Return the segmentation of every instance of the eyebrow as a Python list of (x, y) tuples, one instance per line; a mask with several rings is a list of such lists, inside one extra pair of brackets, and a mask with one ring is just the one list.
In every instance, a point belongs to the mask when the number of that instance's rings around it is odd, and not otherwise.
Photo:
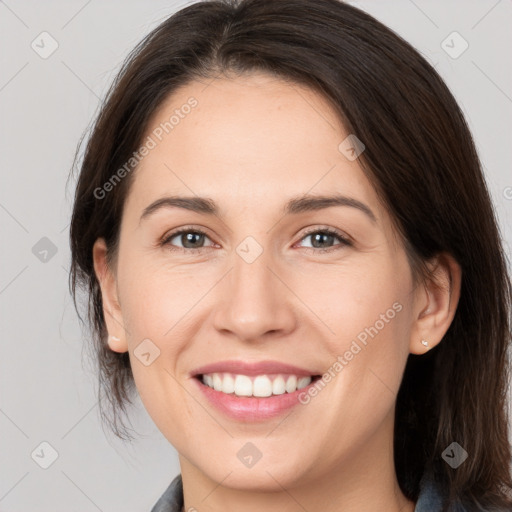
[[(288, 201), (283, 208), (284, 214), (297, 214), (310, 211), (316, 211), (336, 206), (340, 206), (351, 207), (359, 210), (365, 214), (373, 223), (377, 222), (376, 216), (370, 208), (365, 204), (357, 199), (341, 195), (307, 195), (293, 198)], [(140, 222), (155, 212), (163, 208), (179, 208), (188, 210), (207, 215), (219, 215), (219, 209), (215, 202), (209, 198), (194, 196), (187, 197), (179, 196), (171, 196), (158, 199), (145, 208), (141, 216)]]

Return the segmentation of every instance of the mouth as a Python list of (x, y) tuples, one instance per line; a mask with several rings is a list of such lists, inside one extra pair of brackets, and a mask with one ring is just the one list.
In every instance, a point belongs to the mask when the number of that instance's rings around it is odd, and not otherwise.
[(279, 416), (301, 403), (300, 395), (307, 392), (322, 376), (317, 371), (271, 360), (255, 362), (253, 361), (229, 360), (221, 361), (197, 368), (188, 375), (197, 383), (201, 396), (206, 399), (207, 404), (231, 419), (246, 423), (264, 421)]
[(322, 375), (301, 375), (280, 373), (253, 375), (238, 374), (230, 372), (214, 372), (210, 373), (199, 374), (194, 376), (201, 384), (226, 395), (230, 395), (236, 397), (247, 397), (266, 398), (279, 395), (290, 394), (305, 388), (320, 379)]

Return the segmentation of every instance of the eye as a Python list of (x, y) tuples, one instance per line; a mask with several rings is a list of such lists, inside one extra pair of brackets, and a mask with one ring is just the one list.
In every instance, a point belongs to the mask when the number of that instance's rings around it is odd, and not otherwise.
[[(328, 228), (317, 229), (307, 232), (306, 234), (301, 240), (311, 239), (311, 244), (309, 247), (305, 247), (308, 251), (317, 252), (331, 252), (342, 248), (346, 246), (352, 246), (352, 242), (335, 229)], [(341, 243), (336, 246), (330, 246), (331, 243), (337, 239)]]
[[(170, 250), (185, 251), (193, 249), (199, 250), (208, 248), (216, 244), (212, 243), (208, 246), (204, 246), (205, 240), (210, 240), (205, 232), (200, 229), (196, 228), (185, 227), (171, 233), (162, 240), (160, 246), (167, 246)], [(307, 251), (311, 251), (316, 253), (320, 252), (324, 253), (334, 251), (353, 244), (351, 241), (336, 230), (329, 228), (317, 228), (306, 233), (301, 240), (311, 239), (311, 245), (308, 247), (304, 247)], [(336, 239), (340, 242), (337, 246), (330, 246)], [(181, 246), (177, 245), (177, 242), (181, 244)]]
[[(185, 251), (188, 249), (200, 249), (207, 248), (202, 245), (207, 238), (208, 238), (205, 232), (196, 228), (183, 228), (170, 234), (163, 239), (161, 243), (162, 246), (168, 246), (172, 250), (180, 250)], [(183, 246), (176, 246), (176, 243), (172, 242), (176, 239)]]

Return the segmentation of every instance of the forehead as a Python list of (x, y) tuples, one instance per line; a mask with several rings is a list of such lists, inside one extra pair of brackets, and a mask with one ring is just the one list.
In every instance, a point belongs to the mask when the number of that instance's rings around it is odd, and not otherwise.
[(376, 193), (355, 159), (350, 161), (339, 146), (349, 135), (327, 100), (311, 89), (264, 74), (255, 73), (234, 78), (227, 77), (191, 82), (168, 97), (150, 119), (144, 141), (152, 140), (152, 148), (138, 165), (128, 200), (140, 210), (159, 197), (176, 194), (207, 196), (245, 208), (281, 207), (287, 198), (307, 193), (337, 193), (349, 195), (372, 205), (377, 214), (380, 208)]

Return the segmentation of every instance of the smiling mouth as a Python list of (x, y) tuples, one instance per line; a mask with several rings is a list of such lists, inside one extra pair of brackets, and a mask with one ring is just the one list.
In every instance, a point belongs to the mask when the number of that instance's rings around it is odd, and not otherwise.
[(302, 376), (290, 374), (273, 374), (251, 375), (236, 374), (228, 372), (214, 372), (216, 373), (200, 374), (195, 376), (203, 385), (227, 395), (242, 397), (253, 397), (262, 398), (292, 393), (304, 388), (321, 378), (321, 375)]

